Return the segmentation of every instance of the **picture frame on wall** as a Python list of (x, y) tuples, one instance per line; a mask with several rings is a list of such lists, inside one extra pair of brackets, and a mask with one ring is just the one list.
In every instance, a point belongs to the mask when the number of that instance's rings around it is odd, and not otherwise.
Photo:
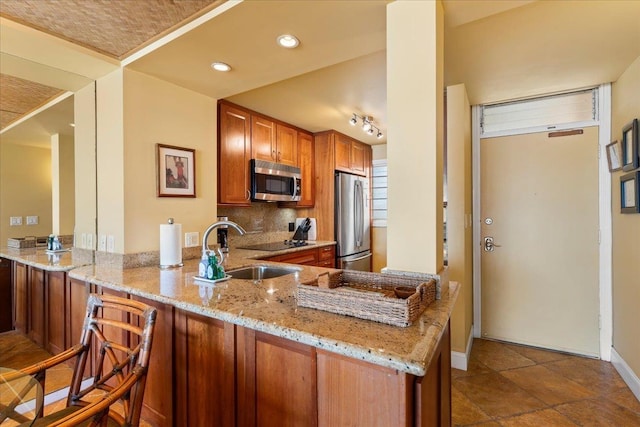
[(158, 197), (196, 197), (195, 168), (195, 150), (176, 146), (157, 144), (157, 193)]
[(622, 213), (640, 213), (640, 171), (636, 171), (629, 174), (624, 175), (620, 177), (621, 212)]
[(609, 171), (612, 172), (617, 171), (622, 169), (621, 146), (620, 142), (616, 140), (606, 146), (606, 151)]
[(640, 137), (638, 129), (638, 119), (636, 118), (625, 126), (622, 131), (622, 139), (621, 146), (623, 171), (630, 171), (640, 167), (640, 149), (639, 144)]

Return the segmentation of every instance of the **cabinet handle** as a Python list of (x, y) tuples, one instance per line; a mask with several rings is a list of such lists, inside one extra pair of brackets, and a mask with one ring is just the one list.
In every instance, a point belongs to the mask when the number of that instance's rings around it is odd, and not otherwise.
[(272, 150), (272, 154), (271, 156), (272, 158), (277, 160), (276, 150)]
[(246, 200), (250, 200), (251, 196), (251, 194), (250, 190), (246, 190), (247, 195)]
[(278, 152), (277, 157), (277, 161), (280, 161), (281, 159), (281, 152)]

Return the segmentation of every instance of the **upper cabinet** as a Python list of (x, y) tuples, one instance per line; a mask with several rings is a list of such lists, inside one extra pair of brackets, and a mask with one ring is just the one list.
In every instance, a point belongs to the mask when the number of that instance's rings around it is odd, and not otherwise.
[(249, 162), (251, 158), (251, 115), (246, 111), (224, 103), (219, 103), (218, 108), (218, 199), (218, 205), (250, 206), (250, 177)]
[(256, 115), (251, 115), (251, 134), (252, 158), (294, 166), (298, 167), (298, 161), (297, 130), (283, 124), (277, 123), (262, 116)]
[(313, 207), (315, 202), (314, 189), (315, 178), (314, 171), (314, 142), (311, 134), (295, 127), (225, 101), (221, 100), (218, 105), (218, 204), (230, 206), (251, 206), (250, 189), (251, 185), (250, 160), (255, 159), (279, 163), (300, 168), (302, 177), (302, 199), (298, 202), (285, 203), (284, 206), (297, 207)]
[(371, 158), (370, 153), (371, 147), (366, 144), (334, 131), (330, 131), (326, 133), (329, 143), (333, 143), (333, 148), (335, 160), (334, 170), (351, 173), (362, 176), (367, 176), (367, 159)]

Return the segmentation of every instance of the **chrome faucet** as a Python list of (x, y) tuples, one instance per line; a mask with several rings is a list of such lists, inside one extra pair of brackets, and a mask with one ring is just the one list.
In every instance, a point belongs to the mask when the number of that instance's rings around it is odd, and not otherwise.
[(230, 221), (217, 221), (209, 226), (204, 233), (203, 237), (202, 252), (202, 256), (205, 257), (208, 250), (208, 238), (211, 232), (216, 228), (220, 226), (229, 226), (237, 230), (240, 235), (246, 234), (246, 232), (241, 226), (234, 222)]

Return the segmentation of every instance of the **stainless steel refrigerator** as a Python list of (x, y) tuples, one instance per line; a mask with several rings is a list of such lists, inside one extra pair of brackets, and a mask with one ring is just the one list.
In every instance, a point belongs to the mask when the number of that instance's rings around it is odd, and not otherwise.
[(371, 271), (370, 222), (369, 189), (368, 179), (345, 173), (337, 172), (335, 176), (335, 235), (337, 243), (336, 255), (337, 259), (337, 268), (364, 271)]

